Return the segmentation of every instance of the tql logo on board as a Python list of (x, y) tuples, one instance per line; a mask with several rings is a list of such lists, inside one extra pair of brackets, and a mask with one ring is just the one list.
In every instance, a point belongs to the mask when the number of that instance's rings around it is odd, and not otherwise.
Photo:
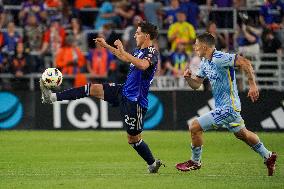
[(17, 97), (11, 93), (7, 92), (0, 92), (0, 129), (7, 129), (15, 127), (20, 121), (22, 119), (23, 111), (23, 107), (21, 103)]
[[(61, 116), (66, 116), (67, 120), (71, 123), (72, 126), (80, 129), (84, 129), (91, 128), (95, 129), (99, 127), (105, 129), (119, 129), (123, 127), (123, 122), (120, 120), (122, 119), (109, 121), (109, 113), (107, 102), (100, 100), (98, 105), (94, 100), (90, 98), (83, 98), (78, 100), (72, 101), (65, 101), (53, 103), (53, 118), (54, 116), (53, 122), (54, 128), (60, 128), (64, 127), (65, 121), (64, 123), (65, 118)], [(148, 95), (149, 104), (148, 111), (145, 117), (144, 129), (153, 129), (159, 124), (163, 117), (163, 107), (161, 102), (153, 93)], [(86, 106), (89, 111), (90, 112), (86, 112), (78, 107), (83, 105)], [(66, 112), (66, 115), (62, 114), (62, 112)], [(66, 109), (66, 111), (63, 111), (62, 108)]]

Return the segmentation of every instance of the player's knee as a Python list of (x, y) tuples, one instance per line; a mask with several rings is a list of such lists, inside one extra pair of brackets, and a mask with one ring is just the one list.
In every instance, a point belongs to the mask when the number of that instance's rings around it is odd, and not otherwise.
[(139, 142), (142, 137), (141, 138), (141, 134), (136, 135), (132, 135), (128, 134), (128, 142), (129, 144), (133, 144)]
[(244, 128), (239, 131), (235, 133), (234, 134), (236, 138), (242, 140), (246, 140), (246, 134), (247, 136), (246, 131), (246, 129)]
[(189, 129), (192, 134), (198, 133), (203, 130), (201, 128), (201, 127), (197, 119), (193, 120), (189, 126)]
[(92, 84), (90, 88), (90, 96), (93, 96), (97, 98), (103, 99), (103, 86), (100, 84)]

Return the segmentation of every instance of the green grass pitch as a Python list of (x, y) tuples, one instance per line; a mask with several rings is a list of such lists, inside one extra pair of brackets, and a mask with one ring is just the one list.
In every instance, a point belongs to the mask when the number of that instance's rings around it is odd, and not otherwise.
[(278, 152), (277, 170), (274, 177), (268, 177), (266, 168), (260, 156), (239, 140), (235, 139), (231, 133), (225, 132), (209, 132), (204, 134), (205, 142), (203, 150), (203, 166), (199, 171), (185, 172), (178, 172), (174, 167), (176, 163), (189, 159), (190, 154), (189, 147), (188, 133), (179, 131), (144, 131), (144, 138), (151, 148), (155, 156), (163, 160), (166, 166), (161, 168), (159, 174), (153, 175), (148, 174), (145, 164), (126, 141), (126, 133), (121, 131), (0, 131), (0, 189), (7, 189), (18, 188), (25, 189), (42, 188), (51, 189), (64, 188), (68, 189), (77, 188), (83, 189), (88, 188), (104, 189), (109, 188), (113, 189), (144, 188), (148, 189), (153, 188), (157, 189), (174, 188), (178, 189), (211, 188), (242, 188), (284, 188), (284, 133), (258, 133), (260, 137), (267, 147)]

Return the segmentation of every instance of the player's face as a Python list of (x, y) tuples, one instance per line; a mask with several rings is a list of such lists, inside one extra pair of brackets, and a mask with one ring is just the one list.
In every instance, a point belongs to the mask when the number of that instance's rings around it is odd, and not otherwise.
[(142, 32), (141, 31), (141, 27), (138, 27), (134, 36), (134, 39), (135, 37), (137, 47), (140, 48), (145, 41), (146, 39), (146, 35), (148, 35)]
[(203, 43), (199, 42), (199, 40), (197, 39), (194, 46), (194, 49), (196, 53), (199, 57), (204, 57), (205, 54), (207, 49), (206, 45)]

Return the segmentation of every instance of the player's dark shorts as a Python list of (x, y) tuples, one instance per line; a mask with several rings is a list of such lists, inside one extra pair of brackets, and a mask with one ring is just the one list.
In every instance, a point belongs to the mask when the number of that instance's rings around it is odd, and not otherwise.
[(144, 121), (144, 117), (147, 111), (147, 109), (142, 107), (136, 102), (131, 101), (127, 99), (124, 95), (122, 95), (122, 85), (111, 83), (109, 84), (103, 84), (104, 94), (104, 100), (108, 102), (114, 106), (119, 106), (123, 122), (124, 128), (126, 128), (128, 134), (129, 134), (133, 136), (140, 134), (142, 132), (143, 128)]

